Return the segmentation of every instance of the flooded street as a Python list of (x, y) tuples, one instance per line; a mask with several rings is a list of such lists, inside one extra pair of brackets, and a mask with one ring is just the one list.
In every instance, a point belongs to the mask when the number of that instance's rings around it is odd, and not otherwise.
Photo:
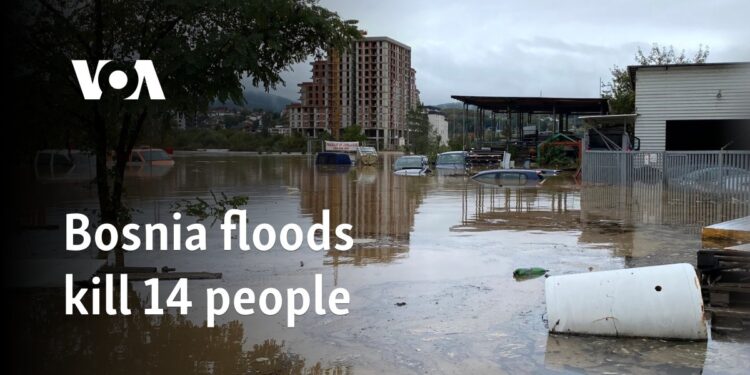
[[(628, 373), (745, 373), (750, 359), (750, 339), (714, 332), (709, 342), (694, 342), (549, 335), (545, 324), (544, 277), (516, 282), (512, 270), (521, 267), (543, 267), (553, 275), (682, 262), (695, 263), (695, 251), (701, 247), (700, 226), (730, 218), (746, 208), (718, 206), (675, 196), (654, 195), (611, 187), (578, 187), (570, 177), (553, 177), (539, 187), (506, 188), (481, 185), (465, 177), (443, 174), (427, 177), (393, 176), (390, 166), (396, 154), (384, 154), (379, 166), (336, 169), (316, 167), (308, 155), (177, 154), (175, 167), (161, 171), (131, 171), (126, 192), (136, 223), (169, 222), (174, 201), (210, 197), (209, 192), (248, 196), (247, 208), (251, 227), (266, 222), (277, 228), (295, 222), (304, 228), (321, 221), (321, 211), (330, 208), (331, 224), (351, 223), (355, 247), (348, 251), (313, 251), (305, 246), (291, 253), (277, 245), (269, 251), (223, 251), (219, 226), (208, 227), (207, 252), (137, 251), (126, 255), (127, 266), (175, 267), (178, 271), (222, 272), (221, 280), (190, 280), (191, 292), (219, 285), (227, 290), (302, 287), (312, 291), (315, 273), (323, 274), (324, 288), (344, 287), (351, 293), (350, 313), (344, 316), (307, 314), (298, 318), (296, 328), (286, 328), (284, 313), (276, 316), (227, 314), (217, 318), (217, 328), (203, 328), (206, 310), (198, 297), (187, 318), (171, 315), (159, 320), (137, 312), (127, 317), (64, 317), (61, 296), (54, 296), (56, 317), (36, 311), (45, 296), (20, 294), (14, 297), (25, 302), (14, 311), (29, 323), (14, 329), (24, 353), (63, 348), (61, 358), (47, 358), (44, 363), (29, 363), (29, 368), (68, 373), (308, 373), (514, 373), (549, 372)], [(64, 226), (64, 214), (96, 208), (96, 187), (82, 182), (62, 182), (51, 179), (36, 183), (37, 209), (49, 224)], [(13, 250), (36, 257), (94, 257), (94, 253), (64, 253), (64, 230), (26, 233)], [(150, 292), (140, 282), (130, 295), (134, 305), (149, 306)]]

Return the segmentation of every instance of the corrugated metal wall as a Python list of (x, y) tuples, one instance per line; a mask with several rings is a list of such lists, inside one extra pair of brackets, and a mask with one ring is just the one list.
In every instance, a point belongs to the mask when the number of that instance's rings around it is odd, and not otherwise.
[[(641, 150), (654, 151), (665, 150), (666, 120), (695, 120), (710, 119), (715, 120), (750, 119), (750, 68), (746, 65), (708, 65), (690, 67), (651, 67), (639, 68), (636, 75), (636, 112), (640, 116), (636, 119), (635, 136), (641, 140)], [(721, 97), (716, 97), (721, 89)]]

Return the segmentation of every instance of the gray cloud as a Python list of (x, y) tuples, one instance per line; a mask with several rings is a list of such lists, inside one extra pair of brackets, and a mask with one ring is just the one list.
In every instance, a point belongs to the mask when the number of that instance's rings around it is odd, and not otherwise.
[[(388, 36), (412, 46), (412, 63), (417, 71), (417, 84), (425, 103), (436, 104), (450, 101), (450, 95), (493, 95), (546, 96), (598, 96), (599, 78), (607, 80), (612, 65), (626, 66), (633, 63), (633, 57), (638, 47), (647, 48), (654, 42), (692, 51), (700, 44), (711, 46), (709, 61), (750, 61), (750, 29), (745, 15), (750, 14), (750, 3), (740, 0), (696, 1), (589, 1), (579, 0), (557, 1), (483, 1), (479, 0), (447, 1), (370, 0), (364, 1), (338, 0), (322, 0), (321, 5), (337, 12), (342, 18), (360, 20), (360, 27), (373, 36)], [(278, 88), (276, 94), (297, 100), (298, 83), (309, 79), (310, 67), (307, 63), (296, 65), (283, 76), (288, 86)]]

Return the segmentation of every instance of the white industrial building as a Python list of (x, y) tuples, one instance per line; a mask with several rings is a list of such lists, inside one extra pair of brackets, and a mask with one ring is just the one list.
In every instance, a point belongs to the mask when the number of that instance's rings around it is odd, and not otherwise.
[(640, 150), (651, 151), (700, 150), (717, 150), (723, 148), (730, 150), (750, 150), (750, 61), (739, 63), (718, 63), (642, 66), (629, 66), (630, 76), (635, 87), (635, 137), (640, 138)]
[(438, 107), (426, 106), (425, 109), (427, 112), (428, 120), (431, 128), (440, 138), (440, 146), (447, 146), (449, 141), (448, 128), (448, 122), (445, 116)]

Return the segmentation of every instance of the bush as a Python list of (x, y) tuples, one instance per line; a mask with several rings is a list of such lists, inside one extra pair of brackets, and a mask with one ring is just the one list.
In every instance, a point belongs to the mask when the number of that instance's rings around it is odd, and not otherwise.
[(446, 151), (462, 151), (463, 149), (463, 141), (461, 137), (454, 137), (449, 140), (448, 145), (449, 150)]
[(540, 165), (558, 168), (569, 167), (575, 165), (575, 161), (566, 156), (565, 150), (561, 146), (553, 145), (542, 146), (540, 153), (539, 158)]
[(236, 151), (251, 151), (256, 149), (256, 141), (252, 135), (244, 132), (237, 132), (229, 137), (229, 149)]

